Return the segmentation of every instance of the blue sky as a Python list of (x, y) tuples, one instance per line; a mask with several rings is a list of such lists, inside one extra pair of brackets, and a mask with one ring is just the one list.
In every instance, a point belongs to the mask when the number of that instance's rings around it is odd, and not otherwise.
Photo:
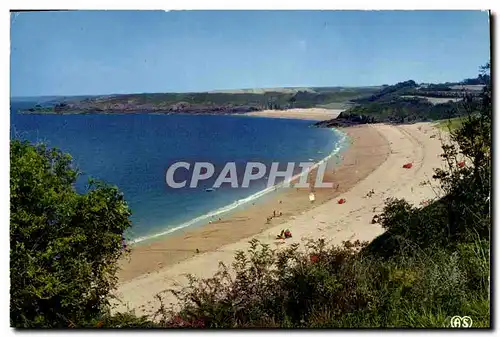
[(32, 12), (11, 14), (11, 96), (72, 95), (154, 92), (178, 92), (244, 88), (311, 86), (359, 86), (389, 84), (410, 79), (420, 82), (435, 82), (454, 81), (477, 76), (478, 67), (489, 59), (489, 25), (487, 12), (472, 11), (207, 11), (75, 11), (71, 12)]

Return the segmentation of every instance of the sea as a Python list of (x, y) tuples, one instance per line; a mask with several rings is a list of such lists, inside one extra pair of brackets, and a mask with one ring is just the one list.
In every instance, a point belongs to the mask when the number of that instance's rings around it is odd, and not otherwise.
[[(137, 243), (155, 239), (182, 229), (204, 225), (210, 221), (225, 216), (238, 209), (263, 200), (277, 188), (267, 186), (267, 173), (263, 178), (251, 183), (248, 188), (232, 188), (229, 183), (222, 184), (219, 189), (211, 190), (213, 184), (226, 162), (235, 162), (237, 166), (238, 180), (241, 184), (245, 164), (250, 161), (264, 163), (268, 169), (273, 162), (280, 162), (280, 170), (285, 170), (288, 162), (318, 162), (345, 149), (347, 142), (343, 134), (332, 129), (311, 127), (314, 121), (220, 115), (111, 114), (84, 114), (48, 115), (19, 114), (18, 110), (32, 107), (37, 102), (21, 101), (11, 101), (11, 120), (10, 137), (44, 143), (68, 153), (72, 156), (74, 164), (81, 172), (75, 185), (77, 192), (84, 193), (90, 177), (119, 187), (132, 211), (132, 227), (126, 234), (127, 239)], [(216, 168), (213, 178), (200, 182), (196, 188), (170, 188), (166, 182), (166, 170), (178, 160), (190, 163), (191, 170), (176, 170), (184, 173), (187, 180), (196, 161), (213, 163)], [(278, 186), (283, 180), (277, 180)]]

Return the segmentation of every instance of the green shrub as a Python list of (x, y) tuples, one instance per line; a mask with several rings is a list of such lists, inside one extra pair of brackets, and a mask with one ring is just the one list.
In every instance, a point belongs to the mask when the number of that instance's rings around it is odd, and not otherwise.
[(122, 234), (130, 225), (128, 207), (117, 188), (98, 183), (91, 183), (86, 194), (77, 194), (73, 187), (78, 173), (71, 165), (71, 157), (54, 149), (48, 149), (42, 145), (35, 146), (14, 139), (10, 149), (10, 277), (11, 281), (10, 320), (12, 326), (25, 328), (42, 327), (74, 327), (97, 316), (108, 302), (109, 295), (116, 282), (117, 261), (122, 253)]

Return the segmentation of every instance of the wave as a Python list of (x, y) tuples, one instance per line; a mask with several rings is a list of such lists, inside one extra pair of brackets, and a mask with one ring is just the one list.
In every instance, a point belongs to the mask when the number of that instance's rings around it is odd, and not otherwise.
[(131, 240), (131, 243), (137, 243), (167, 235), (187, 227), (189, 227), (211, 218), (230, 211), (259, 198), (286, 185), (288, 185), (293, 181), (300, 178), (301, 176), (309, 174), (309, 172), (327, 161), (334, 156), (339, 155), (340, 151), (345, 149), (348, 144), (346, 134), (336, 129), (330, 129), (339, 135), (339, 139), (336, 146), (331, 153), (324, 158), (313, 165), (308, 169), (294, 176), (287, 180), (275, 185), (266, 188), (245, 198), (236, 200), (236, 201), (226, 206), (222, 207), (210, 212), (183, 223), (177, 226), (158, 233), (140, 237)]

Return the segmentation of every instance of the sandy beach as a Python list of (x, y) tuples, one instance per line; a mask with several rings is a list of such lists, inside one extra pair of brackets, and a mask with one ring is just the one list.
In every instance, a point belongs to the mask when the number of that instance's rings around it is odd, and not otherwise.
[(298, 119), (304, 119), (320, 121), (337, 118), (339, 114), (344, 110), (342, 109), (332, 109), (312, 108), (307, 109), (298, 109), (276, 110), (266, 110), (247, 113), (244, 115), (249, 116), (268, 117), (275, 118)]
[[(309, 190), (290, 188), (281, 190), (241, 210), (235, 212), (213, 223), (194, 229), (180, 231), (173, 235), (145, 244), (134, 247), (128, 260), (122, 261), (122, 270), (119, 275), (120, 285), (116, 293), (118, 300), (116, 310), (121, 311), (134, 308), (137, 313), (152, 314), (160, 304), (153, 299), (158, 292), (186, 284), (185, 274), (192, 274), (199, 277), (210, 277), (216, 272), (220, 261), (230, 265), (237, 250), (246, 250), (250, 239), (255, 238), (264, 243), (276, 244), (275, 236), (286, 227), (293, 233), (293, 238), (286, 240), (286, 245), (308, 238), (324, 238), (329, 244), (338, 244), (345, 240), (371, 240), (384, 231), (378, 224), (371, 224), (371, 218), (382, 210), (385, 200), (390, 197), (403, 197), (418, 206), (423, 200), (435, 197), (436, 193), (431, 185), (421, 183), (432, 178), (433, 168), (442, 166), (439, 156), (441, 152), (439, 136), (431, 138), (437, 131), (430, 123), (398, 126), (380, 124), (366, 125), (344, 129), (353, 143), (344, 154), (342, 162), (333, 169), (333, 161), (329, 165), (328, 173), (323, 180), (334, 182), (334, 189), (316, 189), (316, 203), (311, 204), (308, 198)], [(163, 293), (164, 303), (175, 303), (175, 298), (167, 293)], [(269, 223), (265, 220), (274, 211), (282, 212), (282, 216), (275, 217)], [(411, 169), (401, 168), (407, 162), (414, 163)], [(337, 204), (337, 198), (346, 198), (346, 204)], [(371, 189), (375, 192), (370, 198), (366, 195)], [(301, 118), (310, 119), (311, 114), (307, 113)]]
[[(348, 135), (353, 143), (346, 152), (340, 154), (343, 158), (340, 165), (335, 165), (336, 157), (331, 158), (328, 163), (327, 170), (324, 177), (324, 182), (333, 182), (334, 188), (330, 189), (318, 188), (315, 192), (316, 201), (312, 205), (309, 199), (310, 188), (284, 188), (275, 192), (271, 192), (240, 210), (226, 214), (221, 214), (221, 220), (217, 220), (198, 228), (181, 230), (171, 235), (134, 247), (131, 256), (126, 260), (122, 261), (119, 277), (121, 281), (127, 281), (149, 272), (156, 272), (161, 268), (169, 266), (191, 257), (220, 248), (224, 245), (244, 239), (280, 224), (284, 224), (293, 217), (305, 211), (321, 204), (339, 195), (347, 190), (360, 180), (365, 177), (385, 160), (388, 152), (388, 143), (378, 132), (370, 128), (359, 127), (344, 130)], [(273, 212), (283, 215), (275, 217), (267, 224), (267, 217), (273, 215)], [(310, 175), (308, 180), (314, 182), (316, 169)]]

